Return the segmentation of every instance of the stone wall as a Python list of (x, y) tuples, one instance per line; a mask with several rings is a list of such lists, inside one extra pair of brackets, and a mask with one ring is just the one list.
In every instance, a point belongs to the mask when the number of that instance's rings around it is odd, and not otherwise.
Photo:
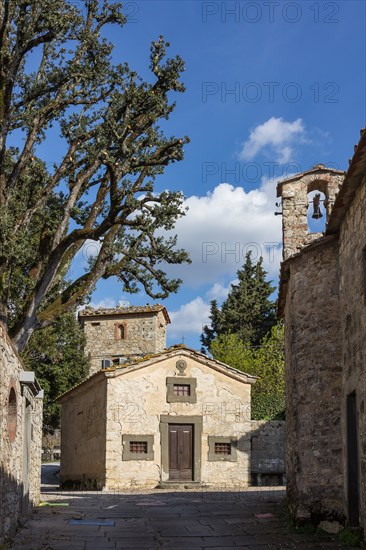
[(12, 345), (4, 326), (0, 323), (0, 429), (1, 433), (0, 446), (0, 542), (13, 533), (20, 518), (28, 514), (32, 506), (38, 504), (40, 491), (41, 444), (42, 432), (42, 401), (40, 389), (36, 382), (32, 383), (32, 373), (27, 372), (25, 378), (22, 364)]
[(106, 381), (102, 373), (84, 383), (77, 394), (75, 394), (62, 405), (61, 432), (61, 460), (60, 479), (61, 487), (76, 486), (88, 489), (99, 489), (105, 486), (105, 458), (106, 438), (111, 436), (106, 434)]
[[(366, 176), (357, 192), (342, 224), (340, 234), (340, 251), (339, 255), (340, 273), (340, 289), (342, 320), (341, 333), (343, 344), (342, 354), (343, 372), (343, 419), (344, 459), (345, 471), (347, 471), (347, 427), (346, 398), (351, 392), (355, 392), (357, 405), (359, 445), (359, 478), (360, 500), (360, 516), (363, 522), (364, 533), (366, 533), (366, 383), (366, 343), (365, 339), (366, 329), (366, 260), (365, 256), (366, 244)], [(345, 482), (345, 502), (348, 503), (348, 490), (346, 477)]]
[(308, 248), (300, 256), (292, 258), (288, 268), (290, 272), (287, 290), (285, 311), (286, 399), (286, 456), (287, 488), (290, 506), (296, 518), (306, 518), (319, 515), (343, 516), (343, 479), (341, 422), (342, 368), (340, 360), (342, 351), (338, 277), (338, 241), (334, 238)]
[(270, 421), (262, 420), (260, 421), (251, 421), (251, 472), (253, 485), (284, 485), (286, 469), (285, 462), (285, 421)]
[[(119, 357), (128, 357), (132, 355), (146, 355), (158, 353), (162, 351), (166, 348), (166, 323), (163, 312), (155, 312), (137, 313), (125, 315), (114, 315), (92, 316), (84, 317), (82, 321), (86, 338), (85, 352), (90, 358), (91, 367), (90, 374), (94, 373), (101, 369), (103, 359), (113, 359)], [(125, 338), (119, 340), (116, 331), (116, 326), (123, 324), (125, 331)]]

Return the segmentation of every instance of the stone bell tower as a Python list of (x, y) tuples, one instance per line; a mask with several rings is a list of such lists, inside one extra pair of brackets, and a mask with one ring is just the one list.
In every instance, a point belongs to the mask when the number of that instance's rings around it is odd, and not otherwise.
[(296, 174), (295, 176), (279, 182), (277, 188), (277, 197), (282, 197), (282, 217), (283, 239), (283, 258), (286, 259), (299, 252), (302, 248), (321, 236), (323, 233), (315, 232), (309, 232), (308, 227), (307, 213), (309, 205), (308, 198), (308, 193), (315, 191), (325, 194), (324, 206), (326, 210), (326, 221), (327, 223), (335, 200), (336, 195), (343, 182), (345, 172), (326, 167), (322, 164), (318, 164), (311, 169), (303, 173)]

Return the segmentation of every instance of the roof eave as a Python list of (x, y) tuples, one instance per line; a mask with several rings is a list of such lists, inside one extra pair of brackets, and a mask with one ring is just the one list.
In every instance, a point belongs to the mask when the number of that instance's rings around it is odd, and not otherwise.
[(344, 181), (337, 195), (326, 229), (326, 235), (330, 235), (338, 232), (339, 230), (345, 215), (351, 204), (356, 192), (364, 179), (366, 171), (366, 129), (361, 130), (361, 136), (345, 176)]

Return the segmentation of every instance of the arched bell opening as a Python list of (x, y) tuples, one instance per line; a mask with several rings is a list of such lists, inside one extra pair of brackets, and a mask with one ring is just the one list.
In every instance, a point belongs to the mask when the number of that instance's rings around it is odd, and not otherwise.
[(325, 193), (317, 189), (315, 189), (310, 191), (307, 195), (308, 205), (307, 215), (308, 227), (308, 234), (317, 233), (321, 233), (325, 230), (326, 220), (326, 198)]

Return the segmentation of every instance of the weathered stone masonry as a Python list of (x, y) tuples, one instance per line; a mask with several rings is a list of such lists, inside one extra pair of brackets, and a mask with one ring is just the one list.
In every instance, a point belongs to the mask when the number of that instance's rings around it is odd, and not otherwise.
[(134, 306), (122, 308), (106, 309), (84, 309), (79, 314), (79, 319), (83, 327), (86, 338), (85, 353), (89, 356), (91, 365), (90, 374), (94, 374), (103, 367), (103, 360), (109, 360), (116, 365), (121, 360), (162, 352), (166, 346), (166, 327), (170, 320), (165, 308), (159, 304), (149, 306)]
[[(293, 513), (298, 517), (336, 517), (353, 526), (361, 526), (366, 533), (366, 425), (365, 416), (366, 392), (366, 134), (364, 130), (341, 186), (341, 173), (321, 166), (280, 183), (277, 192), (285, 198), (283, 213), (284, 243), (284, 260), (282, 264), (279, 299), (279, 314), (285, 317), (286, 335), (286, 429), (288, 496)], [(325, 193), (328, 203), (325, 235), (308, 234), (304, 223), (306, 210), (299, 212), (295, 204), (302, 202), (311, 184), (311, 190), (317, 189)]]
[(326, 512), (338, 517), (343, 515), (343, 484), (341, 419), (342, 371), (340, 361), (341, 350), (339, 304), (337, 273), (336, 241), (332, 240), (320, 248), (313, 244), (291, 263), (287, 292), (285, 313), (286, 393), (286, 407), (287, 491), (293, 511), (298, 518), (308, 518), (310, 513), (314, 515)]
[(0, 447), (0, 544), (7, 537), (12, 535), (20, 518), (28, 515), (31, 507), (38, 504), (40, 492), (41, 445), (42, 435), (42, 414), (43, 394), (32, 372), (25, 371), (20, 359), (14, 349), (5, 329), (4, 325), (0, 324), (0, 428), (1, 432)]

